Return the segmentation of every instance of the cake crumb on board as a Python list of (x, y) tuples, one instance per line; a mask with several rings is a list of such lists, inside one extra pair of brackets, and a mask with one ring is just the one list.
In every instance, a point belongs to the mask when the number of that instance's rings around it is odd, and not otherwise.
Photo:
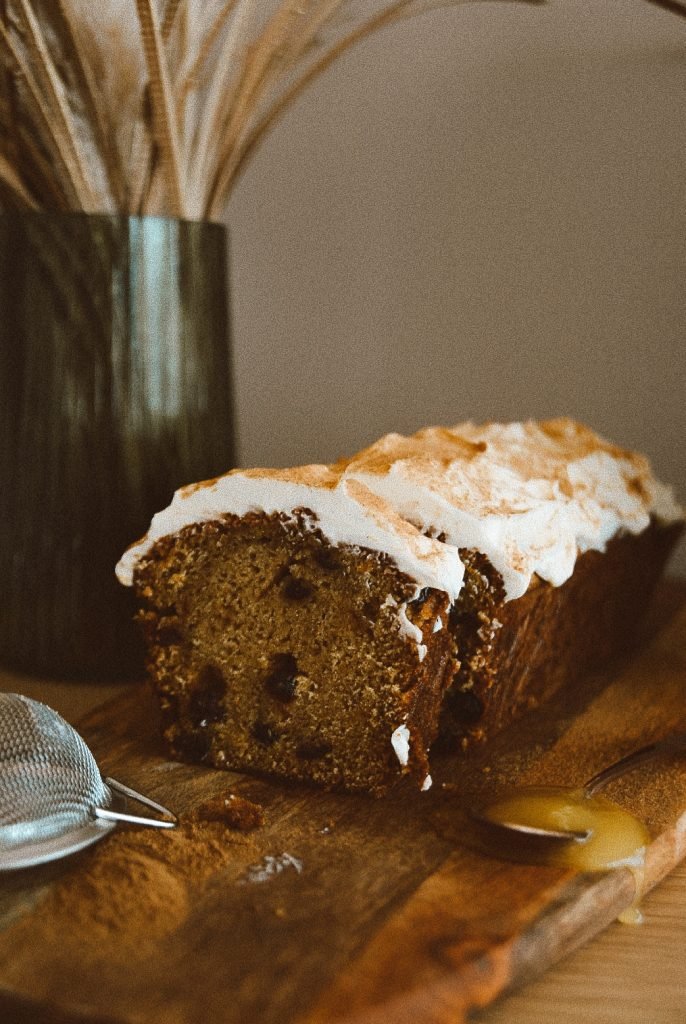
[(227, 796), (220, 795), (200, 805), (193, 813), (192, 818), (197, 821), (213, 821), (225, 824), (228, 828), (242, 832), (252, 831), (263, 826), (264, 822), (264, 812), (262, 806), (230, 792)]

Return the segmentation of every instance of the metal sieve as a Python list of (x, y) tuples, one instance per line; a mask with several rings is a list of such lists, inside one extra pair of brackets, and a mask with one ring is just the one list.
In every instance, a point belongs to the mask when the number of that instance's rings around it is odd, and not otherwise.
[[(164, 828), (174, 827), (177, 822), (175, 815), (163, 806), (110, 778), (102, 779), (94, 757), (82, 738), (59, 714), (46, 705), (18, 694), (0, 692), (0, 870), (22, 868), (63, 857), (95, 842), (113, 829), (118, 821)], [(126, 798), (132, 799), (155, 811), (159, 818), (137, 816), (125, 812)]]

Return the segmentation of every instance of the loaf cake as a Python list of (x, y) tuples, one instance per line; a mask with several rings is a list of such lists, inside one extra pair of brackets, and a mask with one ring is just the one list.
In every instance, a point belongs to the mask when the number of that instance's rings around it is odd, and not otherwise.
[(650, 593), (681, 530), (684, 517), (669, 488), (656, 481), (645, 458), (605, 442), (591, 430), (567, 418), (538, 423), (474, 425), (425, 429), (408, 438), (392, 433), (356, 455), (330, 466), (243, 470), (179, 490), (169, 507), (154, 517), (147, 535), (124, 554), (116, 570), (121, 583), (135, 587), (146, 644), (149, 673), (159, 698), (165, 736), (172, 756), (185, 760), (380, 795), (405, 774), (425, 790), (430, 787), (429, 753), (434, 742), (456, 750), (494, 734), (520, 713), (623, 650), (633, 638)]

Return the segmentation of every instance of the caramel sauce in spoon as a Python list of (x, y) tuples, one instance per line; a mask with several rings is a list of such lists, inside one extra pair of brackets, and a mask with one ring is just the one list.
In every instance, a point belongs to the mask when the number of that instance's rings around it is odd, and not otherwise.
[(642, 893), (645, 856), (651, 835), (645, 825), (631, 813), (604, 797), (590, 795), (583, 789), (569, 789), (558, 787), (522, 788), (503, 797), (482, 811), (481, 819), (506, 828), (497, 830), (498, 843), (492, 843), (494, 853), (502, 852), (502, 841), (508, 826), (515, 823), (535, 829), (587, 833), (586, 839), (540, 839), (534, 836), (516, 849), (513, 843), (506, 852), (518, 859), (532, 859), (538, 862), (585, 871), (601, 871), (626, 867), (633, 872), (636, 884), (636, 893), (633, 903), (618, 918), (625, 923), (638, 923), (642, 920), (639, 905)]
[(633, 903), (618, 918), (625, 923), (639, 923), (642, 919), (639, 906), (643, 888), (645, 857), (651, 838), (646, 825), (624, 808), (597, 794), (602, 787), (642, 763), (664, 754), (683, 754), (686, 750), (686, 733), (678, 733), (640, 748), (596, 774), (580, 788), (533, 787), (517, 789), (495, 800), (474, 817), (485, 828), (484, 835), (488, 852), (494, 855), (530, 863), (542, 863), (585, 871), (602, 871), (626, 867), (635, 875), (636, 893)]

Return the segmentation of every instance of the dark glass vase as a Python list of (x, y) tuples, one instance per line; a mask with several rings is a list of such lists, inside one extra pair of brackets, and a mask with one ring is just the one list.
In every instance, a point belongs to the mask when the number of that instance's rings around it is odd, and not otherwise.
[(146, 531), (152, 514), (167, 505), (177, 486), (224, 472), (235, 463), (228, 330), (225, 229), (219, 225), (160, 218), (70, 214), (0, 215), (0, 578), (4, 586), (0, 620), (0, 663), (48, 676), (114, 678), (140, 673), (142, 663), (130, 592), (115, 581), (114, 566), (124, 549)]

